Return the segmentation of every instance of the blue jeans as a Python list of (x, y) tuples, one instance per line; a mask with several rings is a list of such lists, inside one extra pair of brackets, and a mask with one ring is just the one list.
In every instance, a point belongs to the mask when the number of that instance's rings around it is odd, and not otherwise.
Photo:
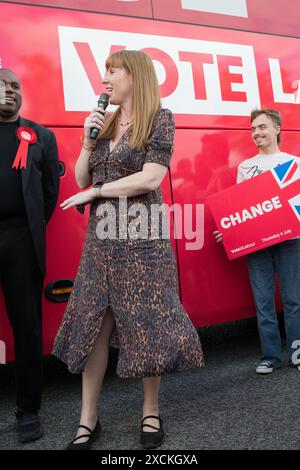
[(268, 360), (272, 362), (275, 367), (280, 367), (282, 363), (282, 355), (281, 340), (276, 313), (275, 298), (275, 272), (277, 272), (284, 311), (284, 315), (287, 351), (290, 363), (292, 354), (296, 350), (291, 347), (294, 340), (300, 340), (300, 239), (293, 239), (258, 251), (247, 256), (249, 275), (255, 302), (260, 339), (263, 356), (261, 360)]

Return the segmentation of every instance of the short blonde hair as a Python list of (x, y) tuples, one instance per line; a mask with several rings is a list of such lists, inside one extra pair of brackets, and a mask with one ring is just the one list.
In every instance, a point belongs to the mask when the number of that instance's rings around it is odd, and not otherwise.
[[(133, 90), (132, 109), (133, 115), (132, 134), (129, 144), (131, 148), (139, 150), (143, 149), (150, 135), (153, 122), (154, 115), (157, 109), (161, 108), (159, 87), (154, 67), (151, 58), (146, 54), (140, 51), (135, 51), (123, 50), (112, 54), (106, 61), (106, 70), (111, 67), (122, 68), (132, 77)], [(114, 139), (117, 128), (117, 122), (120, 115), (120, 107), (106, 120), (103, 130), (100, 134), (100, 138)]]

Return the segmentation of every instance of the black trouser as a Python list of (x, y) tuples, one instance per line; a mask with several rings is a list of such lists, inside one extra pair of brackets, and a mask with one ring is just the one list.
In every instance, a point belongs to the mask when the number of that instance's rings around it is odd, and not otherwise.
[(7, 221), (0, 221), (0, 276), (7, 310), (10, 323), (13, 330), (15, 349), (15, 368), (17, 387), (17, 407), (34, 412), (40, 409), (41, 401), (42, 377), (42, 314), (41, 301), (43, 285), (43, 277), (38, 264), (30, 231), (25, 218), (20, 218)]

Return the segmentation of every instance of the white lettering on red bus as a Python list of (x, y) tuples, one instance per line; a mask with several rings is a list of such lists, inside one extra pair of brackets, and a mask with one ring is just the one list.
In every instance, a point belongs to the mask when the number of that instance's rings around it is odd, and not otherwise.
[(300, 93), (299, 80), (295, 80), (292, 84), (293, 92), (285, 92), (284, 89), (283, 77), (282, 76), (280, 62), (278, 59), (270, 58), (269, 61), (270, 71), (273, 88), (274, 102), (279, 103), (285, 103), (300, 104)]
[(247, 0), (228, 0), (224, 1), (216, 0), (181, 0), (181, 4), (183, 9), (219, 14), (235, 16), (244, 17), (248, 17), (247, 6)]
[(260, 106), (260, 100), (253, 46), (193, 39), (181, 38), (113, 31), (59, 26), (59, 37), (66, 111), (87, 111), (94, 106), (97, 97), (102, 90), (101, 81), (105, 71), (105, 61), (111, 52), (120, 49), (137, 49), (145, 51), (152, 57), (160, 83), (163, 106), (170, 108), (174, 113), (183, 114), (247, 116), (253, 108)]

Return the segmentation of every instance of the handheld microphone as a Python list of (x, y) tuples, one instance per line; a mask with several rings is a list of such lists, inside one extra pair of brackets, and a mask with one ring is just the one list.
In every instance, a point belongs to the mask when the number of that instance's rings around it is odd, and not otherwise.
[[(97, 107), (101, 109), (99, 112), (104, 115), (105, 113), (105, 111), (109, 103), (109, 95), (105, 93), (102, 93), (99, 98), (97, 103)], [(93, 139), (97, 139), (99, 133), (99, 129), (95, 128), (91, 128), (90, 134), (90, 138)]]

